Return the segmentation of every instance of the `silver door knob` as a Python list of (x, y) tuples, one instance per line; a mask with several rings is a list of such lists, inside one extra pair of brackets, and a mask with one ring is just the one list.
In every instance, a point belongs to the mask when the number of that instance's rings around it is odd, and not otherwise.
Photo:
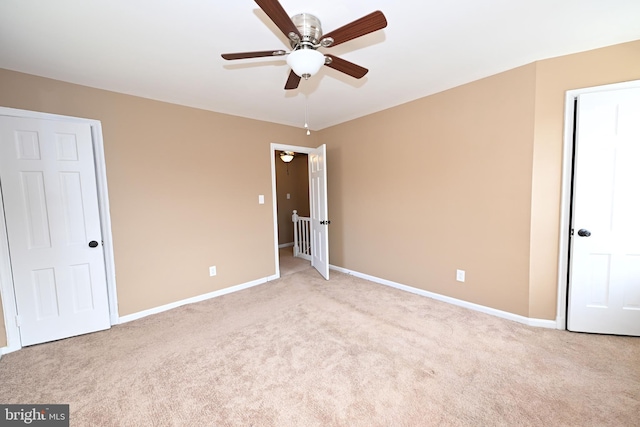
[(592, 234), (591, 233), (589, 230), (585, 229), (581, 229), (578, 231), (578, 235), (582, 237), (588, 237)]

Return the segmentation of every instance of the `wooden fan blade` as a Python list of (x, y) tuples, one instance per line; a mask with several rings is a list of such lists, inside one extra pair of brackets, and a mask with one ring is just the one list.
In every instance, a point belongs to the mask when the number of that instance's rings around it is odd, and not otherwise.
[(363, 77), (367, 74), (369, 70), (365, 68), (353, 63), (340, 58), (333, 55), (328, 54), (324, 56), (331, 58), (331, 62), (326, 64), (325, 65), (338, 71), (342, 72), (355, 78), (359, 79)]
[(234, 53), (230, 53), (222, 54), (221, 57), (227, 60), (232, 60), (252, 58), (262, 57), (277, 56), (283, 56), (287, 53), (283, 50), (271, 50), (269, 51), (260, 51), (250, 52)]
[(290, 90), (298, 88), (301, 78), (301, 77), (296, 74), (295, 74), (293, 70), (292, 69), (285, 85), (285, 90)]
[(279, 2), (276, 0), (254, 0), (258, 5), (284, 34), (288, 39), (291, 32), (292, 32), (301, 38), (301, 35), (293, 22)]
[(376, 11), (322, 36), (322, 39), (333, 38), (334, 42), (328, 47), (332, 47), (381, 29), (387, 27), (387, 21), (384, 15), (381, 11)]

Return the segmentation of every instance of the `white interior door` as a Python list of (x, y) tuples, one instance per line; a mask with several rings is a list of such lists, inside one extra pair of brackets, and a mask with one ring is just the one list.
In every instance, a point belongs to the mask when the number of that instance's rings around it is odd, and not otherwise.
[(0, 181), (4, 206), (21, 342), (25, 346), (110, 328), (109, 311), (91, 131), (90, 125), (49, 120), (8, 117), (0, 117)]
[(310, 200), (312, 244), (311, 259), (312, 267), (316, 268), (325, 279), (329, 280), (329, 258), (328, 235), (328, 227), (329, 223), (328, 216), (327, 191), (326, 150), (326, 145), (324, 144), (309, 153), (309, 172)]
[(638, 224), (640, 214), (640, 88), (633, 88), (585, 94), (578, 97), (576, 125), (576, 152), (569, 294), (567, 329), (574, 331), (640, 336), (640, 228)]

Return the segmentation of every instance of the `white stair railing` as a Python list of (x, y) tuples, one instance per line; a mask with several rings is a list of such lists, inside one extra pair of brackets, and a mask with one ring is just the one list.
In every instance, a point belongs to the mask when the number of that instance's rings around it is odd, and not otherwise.
[(302, 217), (297, 214), (297, 210), (293, 211), (292, 219), (294, 227), (294, 257), (300, 257), (306, 259), (311, 260), (311, 219), (308, 217)]

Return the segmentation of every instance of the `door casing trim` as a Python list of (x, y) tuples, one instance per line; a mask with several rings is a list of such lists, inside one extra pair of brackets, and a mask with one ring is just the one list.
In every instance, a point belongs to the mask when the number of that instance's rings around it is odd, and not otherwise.
[[(43, 120), (52, 120), (88, 124), (91, 129), (96, 176), (96, 180), (102, 235), (110, 319), (111, 326), (119, 323), (117, 299), (115, 266), (107, 181), (106, 166), (101, 122), (97, 120), (17, 109), (5, 107), (0, 107), (0, 116), (5, 116), (27, 118)], [(17, 312), (8, 246), (8, 239), (4, 215), (0, 216), (0, 293), (4, 314), (4, 319), (7, 338), (7, 346), (0, 349), (1, 354), (12, 352), (22, 348), (19, 331), (16, 320)], [(0, 196), (0, 210), (5, 211)]]
[(640, 87), (640, 79), (626, 82), (610, 84), (592, 87), (570, 90), (565, 93), (565, 106), (563, 148), (562, 179), (560, 221), (560, 234), (557, 285), (557, 302), (556, 329), (567, 330), (567, 318), (569, 259), (569, 236), (571, 228), (570, 218), (572, 186), (571, 180), (573, 172), (574, 146), (573, 142), (575, 105), (575, 100), (579, 95), (591, 93)]
[(274, 231), (275, 273), (274, 278), (280, 278), (279, 257), (278, 226), (277, 203), (276, 171), (275, 164), (277, 151), (291, 151), (298, 153), (310, 154), (315, 148), (299, 146), (288, 145), (276, 143), (270, 143), (271, 167), (272, 193), (273, 221), (274, 219), (273, 233)]

